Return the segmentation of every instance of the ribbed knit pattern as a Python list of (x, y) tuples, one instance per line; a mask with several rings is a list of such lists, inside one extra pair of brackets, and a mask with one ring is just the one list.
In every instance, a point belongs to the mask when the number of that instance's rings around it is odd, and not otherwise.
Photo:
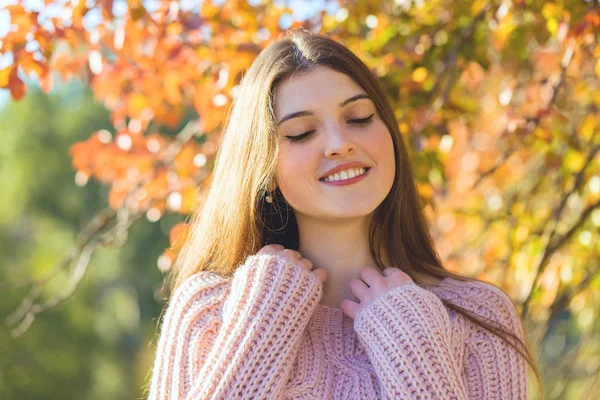
[(358, 315), (354, 321), (339, 309), (319, 304), (323, 285), (308, 271), (271, 255), (252, 255), (229, 280), (209, 272), (200, 272), (187, 279), (173, 294), (163, 318), (150, 386), (150, 399), (413, 399), (449, 400), (454, 399), (527, 399), (526, 363), (516, 351), (502, 340), (442, 304), (441, 298), (449, 300), (467, 309), (501, 324), (523, 338), (519, 314), (509, 297), (493, 285), (444, 279), (439, 286), (431, 287), (411, 284), (400, 287), (378, 298)]

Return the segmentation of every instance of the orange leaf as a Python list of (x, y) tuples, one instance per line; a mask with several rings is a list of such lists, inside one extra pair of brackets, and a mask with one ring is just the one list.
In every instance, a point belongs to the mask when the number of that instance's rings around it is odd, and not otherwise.
[(9, 12), (12, 26), (16, 26), (17, 30), (25, 35), (30, 32), (35, 30), (31, 28), (37, 23), (38, 12), (30, 12), (20, 5), (12, 5), (4, 8)]
[(34, 36), (35, 40), (39, 43), (40, 50), (39, 50), (46, 59), (49, 60), (54, 52), (55, 44), (53, 40), (57, 39), (47, 32), (37, 32)]
[(180, 222), (173, 226), (171, 230), (169, 235), (169, 239), (171, 247), (176, 248), (180, 247), (186, 239), (188, 234), (189, 225), (184, 222)]
[(198, 196), (197, 189), (195, 185), (191, 185), (186, 188), (180, 191), (181, 197), (182, 197), (181, 206), (178, 212), (183, 214), (187, 214), (193, 211), (197, 204), (197, 194)]
[(48, 71), (48, 67), (46, 64), (34, 59), (32, 55), (21, 59), (19, 62), (19, 65), (25, 73), (31, 76), (32, 73), (36, 75), (39, 78), (44, 77)]
[(79, 28), (83, 26), (83, 19), (85, 15), (88, 11), (88, 8), (86, 4), (86, 1), (82, 0), (80, 0), (73, 9), (72, 12), (71, 18), (73, 26)]
[(40, 87), (43, 91), (47, 93), (51, 91), (53, 89), (54, 85), (54, 78), (52, 73), (48, 72), (45, 76), (40, 79), (39, 83)]
[(197, 153), (196, 147), (194, 142), (186, 144), (177, 155), (174, 160), (174, 164), (177, 172), (180, 175), (189, 175), (190, 170), (195, 168), (193, 160)]
[(179, 88), (180, 80), (179, 72), (173, 71), (175, 72), (168, 72), (164, 78), (164, 87), (166, 98), (171, 104), (176, 105), (181, 103), (180, 86)]

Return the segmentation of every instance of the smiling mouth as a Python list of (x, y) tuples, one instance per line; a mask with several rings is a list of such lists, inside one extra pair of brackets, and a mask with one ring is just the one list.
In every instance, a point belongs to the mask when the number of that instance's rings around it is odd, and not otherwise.
[(336, 180), (332, 181), (327, 180), (327, 177), (320, 178), (319, 181), (320, 181), (324, 183), (334, 184), (351, 183), (360, 179), (367, 175), (371, 168), (372, 167), (362, 167), (366, 170), (363, 174), (352, 177), (349, 177), (345, 179)]

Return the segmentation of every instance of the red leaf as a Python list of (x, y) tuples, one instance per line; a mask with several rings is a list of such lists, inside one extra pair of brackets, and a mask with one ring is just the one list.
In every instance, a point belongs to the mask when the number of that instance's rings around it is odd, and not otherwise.
[(22, 80), (17, 76), (17, 68), (12, 68), (10, 73), (8, 85), (10, 90), (11, 95), (14, 100), (19, 100), (25, 95), (26, 91), (26, 87)]

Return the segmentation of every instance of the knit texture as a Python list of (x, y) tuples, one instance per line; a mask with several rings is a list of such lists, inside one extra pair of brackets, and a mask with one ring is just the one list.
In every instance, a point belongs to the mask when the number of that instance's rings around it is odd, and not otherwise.
[(252, 255), (227, 279), (210, 272), (200, 272), (187, 279), (173, 294), (163, 318), (150, 385), (149, 399), (362, 399), (433, 399), (438, 400), (465, 399), (528, 399), (525, 361), (514, 349), (496, 336), (443, 305), (440, 299), (446, 299), (504, 326), (523, 339), (524, 335), (517, 309), (505, 293), (493, 285), (445, 279), (438, 286), (404, 285), (381, 296), (359, 313), (354, 321), (339, 309), (319, 304), (322, 294), (322, 283), (311, 273), (274, 255)]

